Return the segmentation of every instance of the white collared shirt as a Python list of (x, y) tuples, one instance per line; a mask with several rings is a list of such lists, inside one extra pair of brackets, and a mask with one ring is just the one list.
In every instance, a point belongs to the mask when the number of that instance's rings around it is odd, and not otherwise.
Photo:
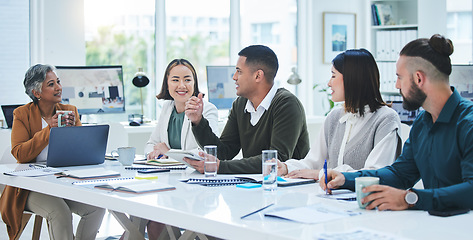
[[(396, 148), (398, 139), (396, 135), (400, 134), (400, 130), (395, 129), (383, 138), (371, 151), (365, 162), (364, 167), (359, 170), (370, 169), (377, 169), (391, 164), (395, 160), (396, 154)], [(374, 113), (370, 111), (368, 106), (366, 106), (364, 116), (360, 117), (356, 114), (346, 113), (338, 120), (342, 122), (347, 122), (343, 139), (340, 149), (339, 156), (337, 160), (338, 166), (333, 169), (335, 170), (343, 172), (357, 171), (348, 165), (343, 163), (343, 159), (346, 143), (360, 132)], [(324, 159), (328, 159), (328, 152), (324, 130), (325, 121), (320, 131), (319, 141), (313, 142), (310, 151), (304, 159), (298, 160), (291, 159), (285, 162), (289, 172), (299, 169), (321, 169), (324, 163)], [(319, 176), (324, 172), (320, 171)]]
[(256, 109), (255, 109), (253, 104), (248, 100), (246, 104), (245, 111), (250, 113), (250, 123), (254, 126), (257, 124), (261, 117), (267, 109), (269, 109), (271, 103), (277, 91), (277, 88), (273, 85), (269, 92), (268, 93)]
[[(36, 158), (36, 163), (46, 163), (47, 158), (48, 154), (49, 143), (40, 153)], [(48, 123), (42, 118), (41, 117), (42, 123), (42, 129), (46, 128), (48, 125)]]

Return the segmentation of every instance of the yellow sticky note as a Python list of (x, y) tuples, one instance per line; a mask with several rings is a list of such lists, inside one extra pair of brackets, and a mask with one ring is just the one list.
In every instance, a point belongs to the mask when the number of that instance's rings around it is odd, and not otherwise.
[(139, 179), (144, 180), (142, 179), (151, 180), (158, 179), (158, 176), (135, 176), (135, 179)]

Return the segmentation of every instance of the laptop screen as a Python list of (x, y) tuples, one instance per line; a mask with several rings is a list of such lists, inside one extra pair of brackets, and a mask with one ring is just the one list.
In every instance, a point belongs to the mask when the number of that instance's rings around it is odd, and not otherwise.
[(23, 105), (1, 105), (4, 116), (5, 121), (6, 119), (7, 126), (8, 128), (12, 128), (13, 122), (13, 111), (18, 107)]

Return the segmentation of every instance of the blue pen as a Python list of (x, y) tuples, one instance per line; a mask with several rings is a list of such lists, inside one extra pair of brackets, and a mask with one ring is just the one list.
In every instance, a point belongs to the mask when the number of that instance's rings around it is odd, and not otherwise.
[(328, 182), (328, 178), (327, 171), (328, 173), (327, 168), (327, 161), (325, 158), (324, 167), (323, 165), (325, 178), (326, 191), (325, 189), (327, 195), (328, 193), (329, 195), (328, 190), (328, 185), (327, 187)]

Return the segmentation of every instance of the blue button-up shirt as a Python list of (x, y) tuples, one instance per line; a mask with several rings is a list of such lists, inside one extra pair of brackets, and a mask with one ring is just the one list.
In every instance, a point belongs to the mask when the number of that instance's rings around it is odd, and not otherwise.
[(453, 93), (448, 99), (435, 123), (433, 123), (431, 114), (424, 111), (417, 118), (413, 124), (408, 139), (405, 143), (402, 153), (392, 165), (378, 170), (361, 171), (352, 173), (343, 173), (346, 179), (344, 188), (354, 189), (354, 178), (360, 176), (379, 176), (381, 184), (403, 189), (411, 188), (421, 177), (425, 189), (413, 189), (420, 198), (413, 209), (431, 210), (432, 209), (441, 210), (449, 208), (464, 208), (473, 209), (473, 103), (462, 98), (454, 88)]

